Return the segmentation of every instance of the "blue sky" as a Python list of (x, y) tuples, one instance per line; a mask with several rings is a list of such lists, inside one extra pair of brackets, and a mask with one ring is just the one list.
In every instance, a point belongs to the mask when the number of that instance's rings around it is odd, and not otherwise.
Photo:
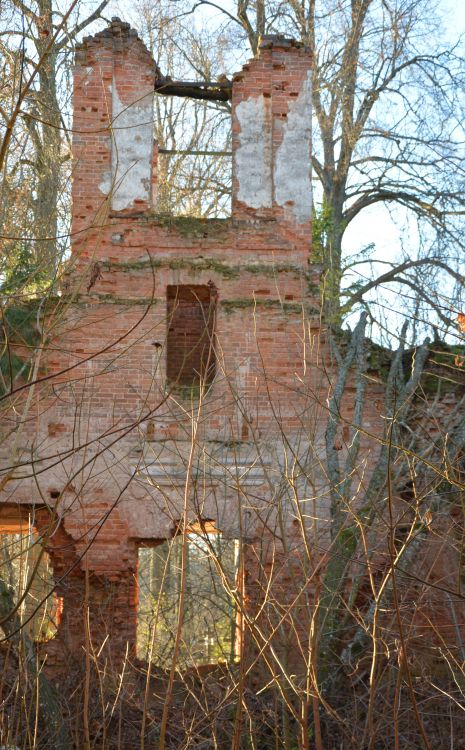
[[(406, 214), (402, 215), (398, 212), (393, 218), (389, 214), (388, 210), (380, 206), (375, 206), (370, 209), (366, 209), (361, 214), (350, 226), (345, 236), (345, 249), (350, 254), (355, 253), (370, 242), (375, 244), (374, 258), (385, 261), (394, 260), (400, 256), (401, 243), (403, 239), (405, 252), (415, 254), (417, 240), (415, 224), (406, 225)], [(465, 34), (465, 0), (439, 0), (439, 10), (444, 10), (444, 29), (446, 34), (451, 40), (456, 38), (460, 34)], [(127, 0), (115, 0), (107, 10), (106, 15), (113, 15), (118, 7), (119, 14), (136, 24), (135, 14), (133, 10), (134, 6)], [(402, 303), (394, 292), (387, 292), (388, 303), (392, 300), (391, 310), (396, 310), (401, 314)], [(213, 24), (217, 23), (218, 15), (217, 11), (197, 9), (200, 18), (211, 18)], [(223, 2), (230, 12), (235, 13), (235, 3), (231, 0), (216, 0), (217, 5), (221, 6)], [(358, 268), (363, 274), (370, 275), (369, 265)], [(379, 272), (387, 270), (387, 266), (378, 266)], [(401, 230), (403, 226), (405, 234), (401, 238)], [(433, 37), (431, 42), (434, 49), (435, 41)], [(433, 0), (432, 4), (437, 5)]]

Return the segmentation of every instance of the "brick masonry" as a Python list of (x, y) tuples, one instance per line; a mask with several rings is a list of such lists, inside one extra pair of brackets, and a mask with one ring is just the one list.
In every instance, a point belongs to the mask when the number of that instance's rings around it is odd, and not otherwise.
[[(292, 497), (278, 495), (283, 476), (305, 460), (308, 479), (296, 478), (306, 532), (315, 534), (315, 517), (321, 519), (312, 546), (316, 560), (327, 529), (328, 510), (327, 485), (322, 460), (328, 395), (334, 372), (318, 310), (319, 265), (311, 263), (311, 174), (310, 170), (311, 58), (305, 47), (280, 37), (264, 38), (258, 56), (234, 76), (232, 102), (233, 156), (233, 200), (230, 220), (167, 219), (156, 214), (156, 147), (153, 143), (151, 104), (157, 69), (146, 48), (129, 26), (115, 19), (107, 30), (86, 39), (77, 49), (74, 80), (72, 261), (63, 289), (64, 314), (57, 324), (46, 362), (47, 383), (36, 392), (28, 439), (36, 448), (41, 471), (9, 485), (3, 501), (32, 507), (53, 562), (59, 596), (64, 597), (63, 613), (57, 638), (48, 645), (49, 663), (63, 663), (63, 654), (79, 656), (84, 642), (86, 609), (90, 610), (92, 638), (118, 656), (135, 645), (137, 544), (170, 538), (181, 519), (193, 420), (200, 413), (189, 491), (189, 520), (210, 519), (225, 536), (242, 537), (248, 544), (246, 582), (248, 600), (261, 597), (268, 574), (273, 576), (276, 597), (300, 607), (299, 591), (307, 563), (302, 547), (302, 516)], [(365, 409), (359, 482), (377, 456), (378, 444), (371, 438), (382, 432), (383, 385), (374, 383)], [(183, 370), (205, 370), (204, 353), (185, 356), (187, 339), (202, 340), (202, 328), (215, 347), (206, 389), (190, 392)], [(342, 414), (349, 422), (353, 413), (353, 385), (348, 386)]]

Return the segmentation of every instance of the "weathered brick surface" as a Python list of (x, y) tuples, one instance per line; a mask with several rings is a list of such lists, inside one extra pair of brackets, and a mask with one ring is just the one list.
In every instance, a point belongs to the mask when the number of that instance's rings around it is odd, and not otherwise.
[[(25, 441), (27, 450), (34, 444), (41, 471), (9, 485), (5, 500), (53, 507), (56, 516), (43, 510), (36, 517), (49, 549), (64, 610), (57, 639), (49, 645), (50, 660), (58, 664), (60, 652), (82, 654), (87, 608), (90, 613), (92, 639), (120, 655), (135, 642), (137, 544), (170, 538), (182, 516), (193, 417), (199, 420), (189, 496), (189, 520), (211, 519), (226, 536), (242, 536), (248, 543), (246, 582), (249, 600), (260, 599), (273, 578), (271, 602), (292, 606), (305, 635), (314, 588), (301, 588), (310, 566), (318, 564), (327, 534), (328, 505), (327, 482), (322, 462), (328, 395), (334, 373), (318, 311), (318, 266), (311, 263), (311, 220), (296, 191), (309, 175), (301, 172), (298, 183), (281, 182), (283, 154), (305, 152), (308, 137), (293, 142), (287, 121), (297, 128), (312, 61), (306, 49), (281, 39), (265, 40), (258, 56), (235, 77), (233, 87), (233, 151), (243, 157), (234, 160), (232, 218), (218, 221), (167, 219), (156, 214), (156, 171), (146, 180), (144, 171), (115, 202), (122, 135), (115, 136), (119, 119), (128, 130), (132, 122), (114, 116), (114, 95), (130, 110), (153, 89), (157, 68), (141, 41), (124, 25), (115, 21), (108, 30), (86, 40), (77, 51), (74, 88), (72, 264), (63, 288), (64, 313), (47, 354), (46, 373), (54, 377), (37, 391)], [(181, 364), (176, 358), (177, 340), (198, 337), (203, 317), (207, 317), (209, 334), (215, 341), (215, 376), (200, 398), (170, 386)], [(379, 448), (373, 437), (382, 432), (383, 384), (373, 382), (366, 404), (354, 503), (359, 502)], [(247, 150), (253, 146), (253, 109), (258, 110), (269, 147), (264, 156), (269, 183), (264, 194), (243, 188), (239, 178), (247, 172)], [(350, 423), (353, 416), (355, 385), (349, 381), (341, 414)], [(148, 162), (156, 170), (156, 149), (144, 130), (139, 132)], [(287, 492), (283, 501), (278, 490), (293, 471), (298, 501)], [(272, 606), (261, 613), (272, 629), (276, 624), (276, 608)], [(210, 301), (202, 296), (207, 288), (215, 292), (214, 338)], [(310, 541), (311, 561), (302, 545), (302, 525)], [(299, 461), (305, 462), (307, 481), (299, 477)], [(192, 289), (201, 296), (201, 305), (192, 305)], [(341, 435), (341, 457), (347, 454), (347, 440)], [(177, 315), (176, 309), (190, 309), (191, 317)], [(315, 518), (319, 518), (320, 537), (315, 536)], [(200, 358), (189, 366), (203, 368)], [(167, 350), (174, 352), (167, 368)]]

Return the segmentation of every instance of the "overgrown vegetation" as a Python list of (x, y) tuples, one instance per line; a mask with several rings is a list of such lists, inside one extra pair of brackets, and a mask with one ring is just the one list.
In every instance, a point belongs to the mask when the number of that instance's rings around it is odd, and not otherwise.
[[(460, 40), (431, 42), (440, 20), (427, 0), (354, 0), (274, 3), (242, 1), (192, 22), (194, 9), (212, 4), (145, 0), (136, 6), (137, 25), (166, 75), (215, 81), (258, 47), (260, 34), (282, 32), (303, 40), (314, 56), (314, 263), (323, 270), (317, 311), (314, 287), (309, 301), (219, 297), (219, 313), (250, 320), (247, 343), (231, 364), (215, 344), (216, 381), (177, 388), (163, 381), (160, 357), (166, 343), (150, 327), (151, 386), (145, 393), (138, 383), (138, 348), (147, 344), (137, 325), (162, 309), (153, 297), (119, 296), (91, 289), (77, 297), (59, 287), (69, 249), (69, 81), (74, 40), (107, 12), (107, 2), (58, 7), (49, 0), (10, 0), (2, 5), (0, 53), (0, 326), (0, 399), (2, 430), (0, 584), (0, 745), (31, 750), (52, 748), (270, 750), (461, 750), (465, 733), (464, 539), (465, 355), (461, 255), (463, 248), (463, 59)], [(225, 215), (230, 194), (228, 105), (182, 101), (157, 95), (155, 133), (165, 152), (160, 162), (159, 214), (145, 217), (188, 244), (221, 245), (233, 230)], [(215, 275), (225, 283), (261, 273), (279, 287), (282, 274), (306, 275), (292, 263), (236, 265), (206, 256), (163, 260), (103, 261), (103, 270), (140, 274), (162, 271)], [(297, 367), (287, 374), (264, 366), (257, 315), (295, 323), (285, 345), (298, 341)], [(87, 563), (102, 530), (123, 507), (112, 542), (126, 562), (139, 544), (129, 581), (89, 571)], [(114, 660), (109, 647), (116, 633), (102, 634), (114, 600), (134, 606), (136, 577), (139, 582), (138, 655), (130, 645)], [(128, 489), (137, 512), (156, 496), (151, 512), (169, 519), (173, 540), (122, 539)], [(361, 218), (377, 205), (388, 206), (399, 229), (399, 245), (390, 257), (377, 257), (371, 226)], [(39, 537), (11, 538), (4, 509), (15, 512), (17, 501), (39, 508), (51, 518)], [(107, 317), (107, 337), (97, 352), (87, 347), (96, 307), (136, 308), (133, 339), (114, 314)], [(60, 654), (52, 636), (61, 627), (58, 589), (76, 610), (65, 626), (82, 634), (78, 655)], [(102, 374), (114, 373), (114, 401), (103, 407), (96, 396)], [(204, 529), (211, 509), (223, 508), (224, 528)], [(38, 563), (46, 548), (55, 554), (52, 574)], [(65, 521), (79, 509), (83, 530), (67, 530)], [(355, 222), (363, 229), (363, 243), (346, 239)], [(130, 395), (120, 413), (115, 406), (123, 383)], [(205, 424), (216, 419), (219, 437), (208, 439)], [(184, 151), (220, 150), (208, 160)], [(74, 410), (71, 429), (60, 418), (67, 408)], [(59, 323), (71, 339), (52, 338)], [(257, 420), (260, 408), (269, 412), (265, 428)], [(108, 476), (116, 497), (103, 494)], [(173, 204), (186, 217), (171, 216)], [(243, 363), (258, 362), (252, 374)]]

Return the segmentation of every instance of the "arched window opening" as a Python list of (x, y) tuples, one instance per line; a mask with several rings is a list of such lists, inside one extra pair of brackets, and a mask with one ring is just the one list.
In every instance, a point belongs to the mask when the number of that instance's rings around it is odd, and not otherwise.
[[(189, 527), (185, 536), (180, 533), (173, 538), (153, 547), (140, 546), (138, 561), (138, 627), (137, 648), (139, 657), (148, 661), (151, 655), (152, 662), (163, 668), (171, 665), (177, 630), (181, 588), (184, 584), (184, 603), (178, 667), (182, 669), (221, 662), (234, 663), (240, 656), (240, 615), (237, 598), (240, 546), (238, 540), (225, 538), (210, 522)], [(182, 566), (184, 542), (185, 575)]]

